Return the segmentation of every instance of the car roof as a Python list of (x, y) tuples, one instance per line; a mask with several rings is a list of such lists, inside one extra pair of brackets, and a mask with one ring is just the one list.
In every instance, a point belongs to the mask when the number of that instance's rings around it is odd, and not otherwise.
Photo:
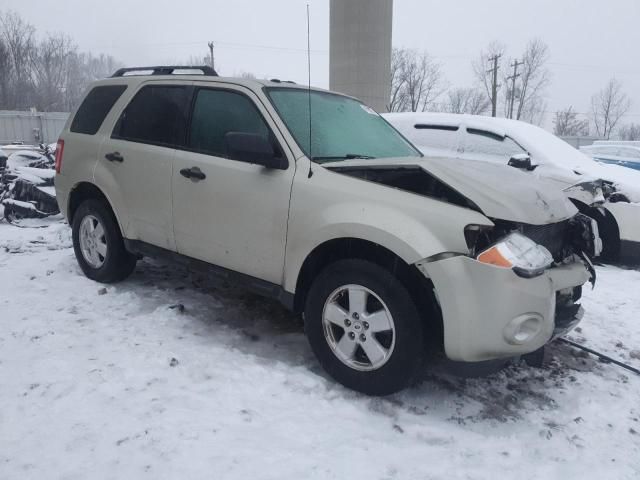
[[(148, 81), (159, 82), (204, 82), (214, 84), (231, 84), (245, 87), (254, 90), (259, 90), (265, 87), (305, 90), (309, 90), (309, 86), (294, 83), (289, 81), (284, 81), (277, 79), (259, 79), (235, 77), (226, 77), (197, 74), (172, 74), (166, 75), (134, 74), (106, 78), (95, 82), (91, 86), (110, 85), (123, 85), (135, 86)], [(331, 92), (327, 90), (311, 86), (311, 91), (341, 94), (337, 92)]]

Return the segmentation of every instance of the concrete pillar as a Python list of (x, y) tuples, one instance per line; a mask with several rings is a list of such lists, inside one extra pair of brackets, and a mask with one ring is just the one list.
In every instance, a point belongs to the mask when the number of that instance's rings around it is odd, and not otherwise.
[(385, 112), (389, 101), (391, 85), (390, 78), (393, 0), (331, 0), (330, 7), (330, 89), (356, 97), (379, 112)]

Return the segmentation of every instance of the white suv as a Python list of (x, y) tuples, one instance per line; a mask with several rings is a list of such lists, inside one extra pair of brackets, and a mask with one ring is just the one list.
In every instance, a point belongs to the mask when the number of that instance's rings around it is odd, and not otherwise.
[(597, 244), (590, 219), (580, 214), (562, 194), (531, 181), (528, 187), (511, 188), (503, 175), (520, 174), (506, 166), (499, 176), (470, 164), (468, 171), (450, 169), (446, 161), (425, 157), (374, 111), (353, 98), (288, 82), (221, 78), (208, 68), (178, 74), (177, 67), (120, 70), (111, 78), (95, 83), (65, 127), (58, 145), (56, 187), (60, 208), (72, 226), (75, 254), (86, 276), (104, 283), (126, 279), (141, 256), (169, 257), (211, 274), (212, 279), (237, 282), (304, 314), (306, 335), (321, 364), (334, 378), (348, 387), (371, 394), (387, 394), (402, 389), (415, 377), (430, 354), (441, 352), (453, 360), (473, 362), (515, 356), (535, 351), (576, 324), (582, 313), (578, 302), (583, 284), (590, 278), (588, 263), (580, 258)]

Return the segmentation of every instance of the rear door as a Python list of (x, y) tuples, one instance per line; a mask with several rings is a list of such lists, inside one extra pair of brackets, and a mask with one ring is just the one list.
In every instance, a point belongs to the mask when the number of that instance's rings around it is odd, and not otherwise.
[(126, 211), (127, 225), (123, 226), (126, 238), (140, 240), (167, 249), (176, 251), (173, 231), (171, 181), (176, 147), (184, 147), (187, 127), (187, 120), (192, 88), (182, 83), (150, 81), (142, 84), (116, 121), (111, 136), (104, 141), (101, 147), (96, 177), (100, 177), (100, 182), (112, 196), (118, 196), (122, 207)]
[[(281, 284), (283, 269), (290, 195), (295, 167), (294, 160), (268, 112), (254, 93), (243, 87), (231, 85), (216, 88), (196, 85), (186, 150), (177, 152), (174, 162), (173, 181), (173, 219), (177, 249), (182, 254), (277, 284)], [(278, 152), (288, 158), (288, 170), (275, 170), (239, 161), (228, 154), (224, 137), (231, 131), (264, 135), (270, 141)], [(182, 171), (201, 171), (200, 178), (186, 178)]]

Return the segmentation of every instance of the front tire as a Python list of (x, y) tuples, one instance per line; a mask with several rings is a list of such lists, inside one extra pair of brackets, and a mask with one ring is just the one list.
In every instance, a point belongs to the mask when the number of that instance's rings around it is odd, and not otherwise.
[(426, 351), (423, 333), (423, 322), (411, 295), (402, 283), (389, 271), (368, 261), (355, 259), (338, 261), (325, 268), (314, 281), (308, 293), (305, 308), (305, 330), (312, 349), (324, 369), (336, 380), (348, 388), (370, 395), (386, 395), (398, 392), (410, 384), (423, 365)]
[(108, 205), (104, 202), (96, 199), (90, 199), (83, 202), (78, 208), (73, 218), (72, 231), (73, 245), (76, 258), (83, 272), (88, 278), (103, 283), (114, 283), (125, 279), (134, 271), (136, 263), (136, 257), (128, 252), (125, 248), (122, 236), (115, 217)]

